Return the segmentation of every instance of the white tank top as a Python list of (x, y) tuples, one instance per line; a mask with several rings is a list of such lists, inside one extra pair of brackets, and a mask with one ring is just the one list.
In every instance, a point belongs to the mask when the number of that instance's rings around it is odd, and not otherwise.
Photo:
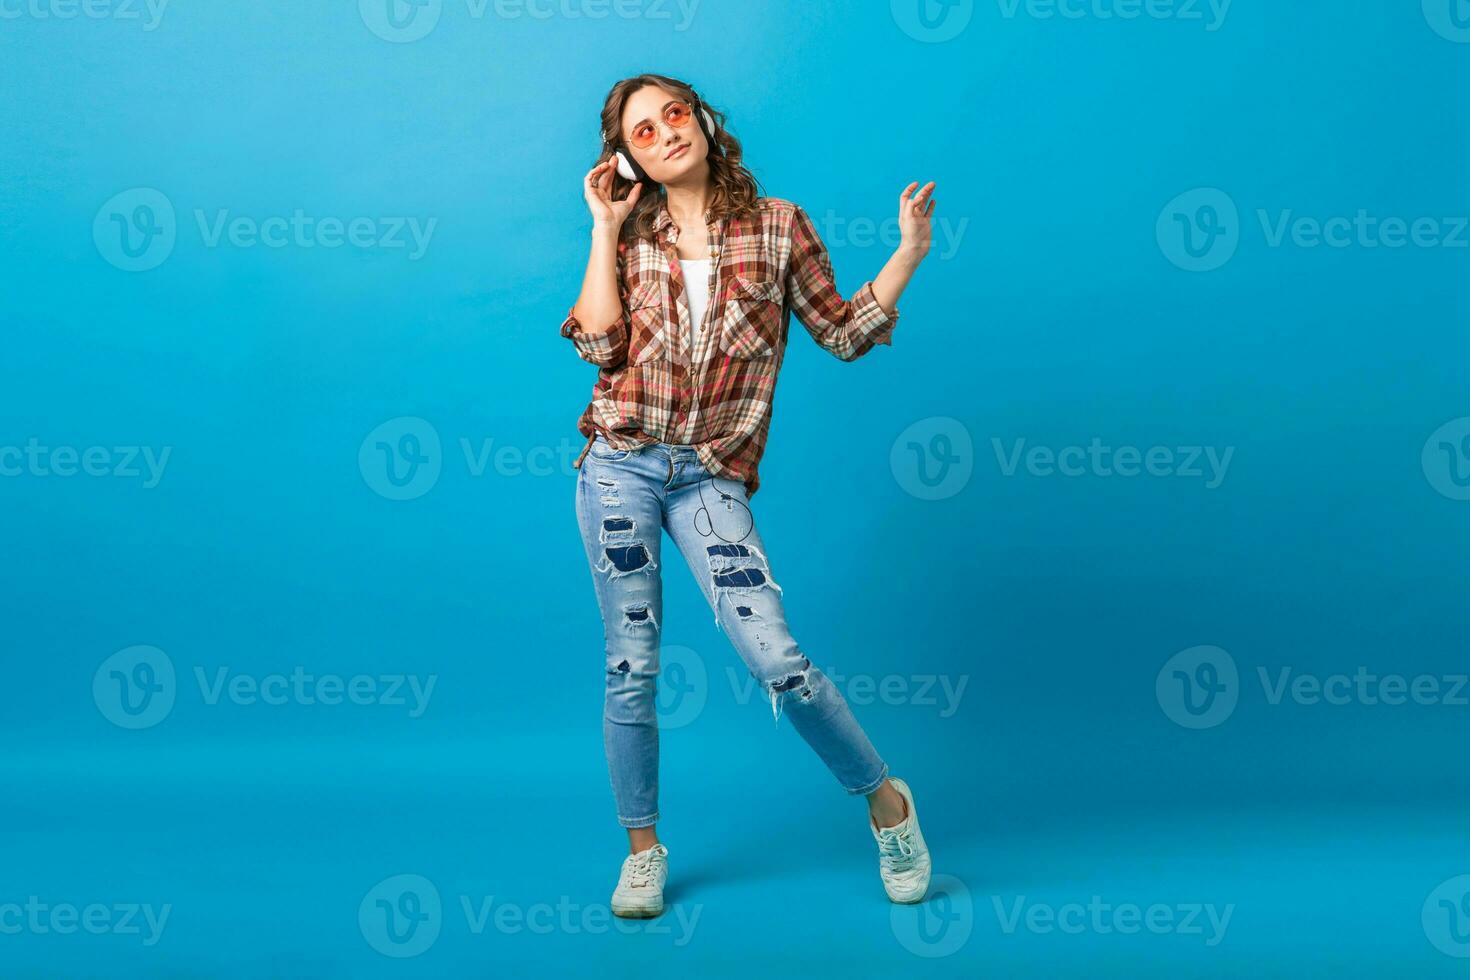
[(691, 260), (679, 259), (685, 283), (692, 325), (691, 346), (698, 341), (701, 326), (710, 302), (709, 285), (710, 259)]

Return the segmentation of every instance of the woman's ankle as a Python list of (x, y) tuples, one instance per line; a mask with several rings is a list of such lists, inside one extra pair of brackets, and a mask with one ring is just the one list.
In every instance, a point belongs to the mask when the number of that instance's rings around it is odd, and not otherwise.
[(641, 828), (627, 828), (630, 850), (630, 854), (635, 854), (655, 846), (659, 843), (654, 825)]
[(881, 829), (897, 826), (907, 817), (907, 804), (903, 797), (894, 787), (890, 781), (885, 780), (879, 788), (866, 797), (869, 805), (870, 817), (875, 827)]

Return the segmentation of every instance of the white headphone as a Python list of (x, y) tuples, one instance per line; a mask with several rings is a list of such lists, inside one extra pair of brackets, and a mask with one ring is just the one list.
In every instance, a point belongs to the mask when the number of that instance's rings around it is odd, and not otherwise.
[[(614, 154), (619, 175), (630, 182), (641, 182), (649, 179), (646, 172), (623, 146), (619, 144)], [(715, 138), (716, 124), (712, 115), (704, 106), (702, 100), (696, 95), (696, 117), (707, 140), (712, 148), (716, 146)]]

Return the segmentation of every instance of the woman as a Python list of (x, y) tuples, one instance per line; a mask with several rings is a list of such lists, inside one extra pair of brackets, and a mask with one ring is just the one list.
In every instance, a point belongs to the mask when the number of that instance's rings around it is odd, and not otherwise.
[(583, 184), (594, 227), (582, 291), (560, 331), (600, 372), (578, 427), (589, 441), (578, 457), (577, 512), (605, 628), (607, 663), (603, 734), (617, 813), (631, 843), (611, 905), (619, 917), (651, 917), (662, 913), (668, 851), (656, 837), (658, 732), (654, 701), (661, 628), (661, 530), (668, 530), (742, 659), (770, 697), (774, 715), (784, 712), (849, 793), (866, 797), (885, 890), (894, 902), (920, 902), (927, 888), (931, 864), (908, 787), (889, 773), (835, 686), (803, 654), (787, 628), (780, 594), (749, 507), (771, 417), (773, 394), (793, 312), (819, 345), (846, 361), (889, 341), (897, 319), (896, 302), (929, 249), (933, 184), (905, 188), (900, 199), (901, 244), (879, 274), (848, 302), (836, 290), (829, 257), (806, 212), (787, 201), (759, 196), (755, 180), (742, 164), (740, 144), (687, 84), (664, 76), (642, 75), (615, 84), (602, 111), (604, 153)]

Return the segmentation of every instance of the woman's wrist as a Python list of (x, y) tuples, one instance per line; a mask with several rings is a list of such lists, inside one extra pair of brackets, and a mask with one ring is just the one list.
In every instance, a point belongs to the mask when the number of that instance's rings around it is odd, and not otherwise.
[(894, 253), (894, 258), (911, 270), (916, 269), (922, 263), (928, 252), (928, 247), (902, 241)]

